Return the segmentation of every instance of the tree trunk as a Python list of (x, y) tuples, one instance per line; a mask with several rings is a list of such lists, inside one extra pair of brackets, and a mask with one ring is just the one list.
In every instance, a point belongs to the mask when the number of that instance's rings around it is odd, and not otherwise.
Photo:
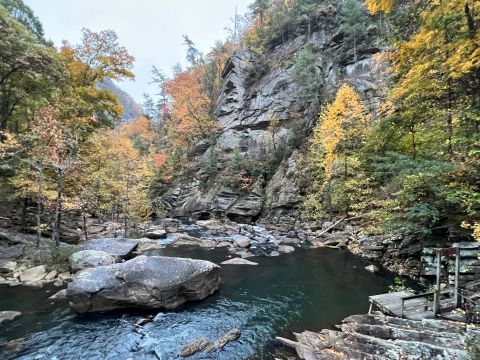
[(23, 201), (22, 212), (21, 223), (21, 227), (20, 231), (21, 233), (25, 233), (26, 232), (27, 220), (26, 222), (27, 213), (28, 209), (29, 199), (28, 197), (24, 197)]
[(88, 240), (87, 223), (86, 212), (83, 212), (82, 216), (83, 220), (83, 226), (85, 241), (89, 241)]
[(60, 244), (60, 227), (61, 219), (62, 205), (63, 183), (63, 171), (58, 169), (57, 178), (57, 194), (55, 208), (55, 212), (54, 225), (53, 230), (52, 239), (55, 243), (55, 245), (57, 248)]
[(40, 245), (41, 235), (41, 221), (42, 215), (43, 185), (44, 179), (43, 168), (41, 165), (38, 171), (38, 177), (37, 198), (37, 212), (36, 219), (37, 235), (37, 239), (36, 243), (37, 249)]

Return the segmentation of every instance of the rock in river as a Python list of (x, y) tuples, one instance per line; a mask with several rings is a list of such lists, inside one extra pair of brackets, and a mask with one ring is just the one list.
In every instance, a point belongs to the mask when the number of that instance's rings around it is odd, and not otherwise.
[(122, 263), (88, 269), (77, 274), (67, 289), (67, 298), (73, 310), (79, 313), (91, 312), (125, 308), (154, 308), (171, 310), (188, 301), (197, 300), (202, 300), (217, 290), (220, 282), (220, 266), (207, 261), (190, 259), (154, 256), (140, 256)]
[(84, 243), (83, 248), (85, 250), (94, 250), (103, 251), (112, 256), (117, 257), (124, 259), (130, 257), (132, 253), (135, 249), (139, 242), (138, 240), (121, 238), (104, 238), (102, 239), (96, 239), (90, 240)]
[(18, 317), (22, 315), (22, 313), (17, 311), (0, 311), (0, 324), (1, 324), (5, 321), (9, 321), (13, 320)]
[(69, 261), (71, 269), (75, 272), (88, 268), (92, 268), (101, 266), (105, 266), (113, 264), (116, 262), (114, 257), (110, 255), (103, 251), (95, 250), (84, 250), (75, 253), (70, 256)]
[(250, 265), (254, 266), (259, 264), (242, 258), (234, 258), (222, 262), (221, 264), (224, 265)]

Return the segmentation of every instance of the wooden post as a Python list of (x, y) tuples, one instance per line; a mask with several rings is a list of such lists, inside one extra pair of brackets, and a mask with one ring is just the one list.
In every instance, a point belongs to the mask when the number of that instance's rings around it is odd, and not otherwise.
[(460, 263), (460, 248), (456, 247), (455, 262), (455, 290), (454, 294), (455, 298), (455, 306), (458, 308), (461, 304), (460, 305), (459, 283)]
[(439, 248), (437, 251), (437, 261), (436, 282), (436, 286), (434, 296), (433, 312), (434, 318), (438, 313), (439, 309), (440, 297), (440, 288), (441, 268), (441, 251)]

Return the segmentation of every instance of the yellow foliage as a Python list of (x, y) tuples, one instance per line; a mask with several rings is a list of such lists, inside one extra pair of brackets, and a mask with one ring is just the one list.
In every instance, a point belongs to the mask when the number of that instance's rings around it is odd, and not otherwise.
[(374, 15), (380, 12), (384, 12), (384, 13), (388, 14), (392, 11), (393, 7), (393, 0), (365, 0), (365, 2), (369, 11), (372, 15)]
[(339, 89), (335, 101), (327, 106), (320, 115), (319, 122), (314, 131), (311, 148), (318, 149), (323, 149), (324, 154), (323, 163), (326, 181), (332, 179), (334, 163), (340, 152), (356, 147), (365, 140), (365, 130), (370, 121), (370, 116), (364, 115), (365, 109), (357, 93), (349, 86), (349, 85), (345, 84)]

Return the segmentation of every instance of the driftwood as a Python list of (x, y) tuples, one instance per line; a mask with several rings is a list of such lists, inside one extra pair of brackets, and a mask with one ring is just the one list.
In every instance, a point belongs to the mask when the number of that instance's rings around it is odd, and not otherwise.
[(365, 359), (369, 360), (384, 359), (398, 359), (398, 354), (402, 354), (403, 358), (444, 359), (468, 359), (468, 340), (473, 334), (478, 336), (478, 332), (467, 331), (464, 324), (441, 320), (410, 320), (390, 317), (378, 314), (370, 315), (356, 315), (346, 318), (338, 328), (342, 331), (328, 330), (323, 330), (319, 332), (306, 331), (295, 335), (297, 341), (280, 338), (276, 339), (284, 344), (295, 348), (300, 358), (307, 360), (334, 359)]
[(339, 220), (325, 230), (323, 230), (319, 235), (318, 233), (317, 237), (320, 237), (333, 229), (338, 225), (344, 221), (348, 221), (360, 218), (363, 216), (354, 216), (356, 217), (352, 217), (348, 218), (344, 217)]

